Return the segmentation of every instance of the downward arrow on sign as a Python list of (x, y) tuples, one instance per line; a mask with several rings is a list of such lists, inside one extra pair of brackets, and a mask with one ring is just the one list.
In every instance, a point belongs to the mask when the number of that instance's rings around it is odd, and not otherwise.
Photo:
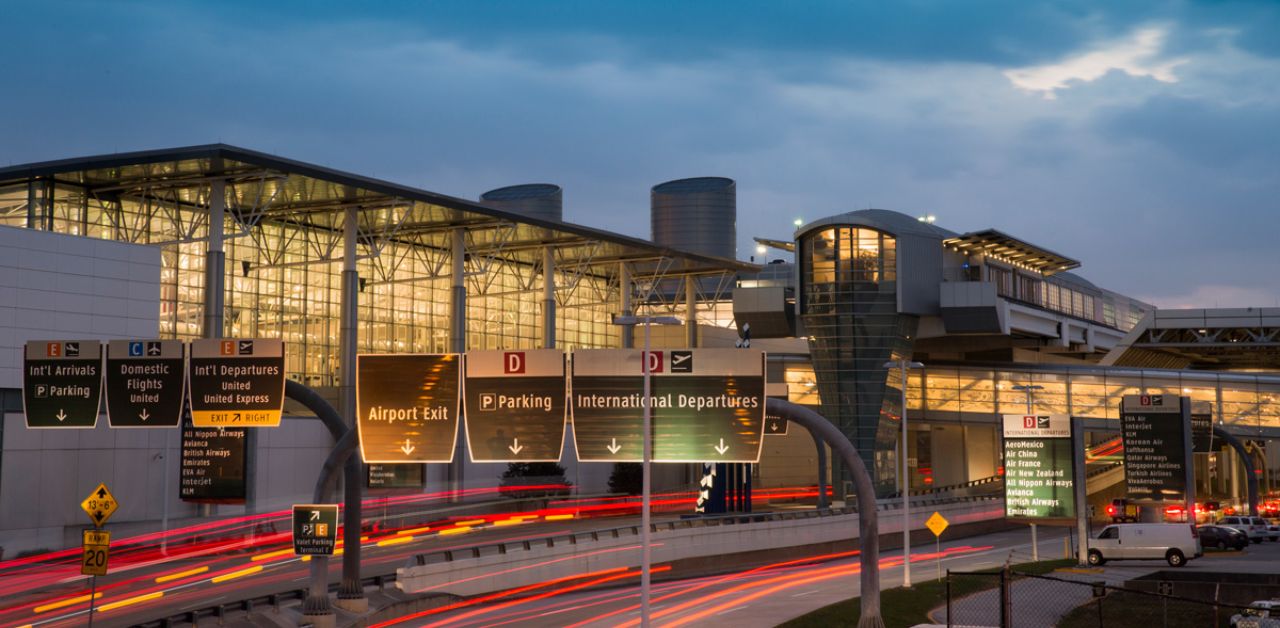
[(514, 455), (520, 454), (518, 453), (524, 448), (518, 442), (518, 438), (513, 438), (513, 444), (507, 447)]
[(399, 449), (407, 456), (411, 454), (416, 448), (411, 444), (410, 440), (406, 438), (403, 445)]
[(147, 421), (150, 417), (149, 413), (147, 411), (145, 407), (139, 415), (139, 417), (143, 422)]
[(621, 446), (617, 445), (616, 438), (611, 439), (611, 445), (606, 447), (611, 454), (617, 454), (619, 450), (620, 452)]
[(724, 444), (724, 440), (721, 438), (718, 446), (714, 448), (720, 455), (724, 455), (727, 451), (729, 447)]
[(65, 420), (66, 416), (63, 410), (59, 408), (59, 412), (56, 416), (57, 419), (61, 422)]

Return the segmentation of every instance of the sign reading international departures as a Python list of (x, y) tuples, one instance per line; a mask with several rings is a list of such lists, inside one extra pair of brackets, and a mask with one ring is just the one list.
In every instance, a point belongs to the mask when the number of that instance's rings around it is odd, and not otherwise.
[(356, 394), (360, 443), (363, 460), (369, 463), (452, 462), (459, 423), (462, 362), (461, 354), (386, 354), (357, 356)]
[[(758, 462), (761, 451), (765, 403), (764, 352), (746, 349), (652, 350), (649, 354), (654, 462)], [(579, 460), (602, 462), (640, 461), (642, 457), (643, 385), (642, 350), (576, 350), (572, 362), (572, 410), (575, 444)]]
[(284, 400), (284, 346), (280, 339), (202, 339), (191, 342), (189, 383), (192, 418), (195, 427), (276, 427), (280, 423)]
[(1150, 395), (1124, 395), (1121, 409), (1121, 432), (1124, 449), (1124, 466), (1128, 498), (1135, 500), (1167, 501), (1180, 502), (1188, 500), (1191, 434), (1189, 403), (1183, 403), (1183, 398), (1175, 395), (1154, 394)]
[(472, 462), (558, 462), (561, 457), (567, 420), (565, 357), (563, 351), (552, 349), (515, 351), (475, 351), (467, 353), (465, 358), (464, 413), (469, 456)]
[(26, 421), (28, 429), (91, 428), (96, 426), (102, 391), (102, 344), (95, 340), (75, 341), (30, 341), (25, 344), (23, 372), (23, 401)]
[(1073, 450), (1070, 417), (1064, 414), (1043, 415), (1003, 415), (1003, 421), (1006, 518), (1019, 520), (1074, 519), (1076, 515)]
[(108, 343), (106, 361), (106, 405), (109, 424), (114, 428), (172, 428), (180, 425), (185, 399), (185, 343), (177, 340), (113, 340)]

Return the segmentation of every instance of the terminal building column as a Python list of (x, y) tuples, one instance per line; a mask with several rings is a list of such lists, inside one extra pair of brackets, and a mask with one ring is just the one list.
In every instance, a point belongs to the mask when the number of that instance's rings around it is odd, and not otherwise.
[[(345, 209), (343, 238), (344, 252), (342, 279), (340, 330), (340, 381), (339, 392), (340, 410), (350, 429), (358, 429), (355, 389), (356, 368), (358, 304), (358, 275), (356, 266), (358, 234), (358, 207), (350, 206)], [(359, 548), (360, 544), (364, 466), (360, 455), (354, 454), (347, 459), (344, 469), (344, 505), (342, 509), (344, 529), (344, 545), (348, 548)], [(343, 556), (343, 574), (337, 598), (337, 606), (354, 612), (364, 612), (368, 606), (360, 580), (360, 552), (347, 550)]]
[(555, 283), (554, 274), (555, 270), (554, 255), (554, 249), (547, 245), (543, 250), (543, 348), (554, 349), (556, 346), (556, 326)]
[[(213, 179), (210, 187), (207, 249), (205, 262), (204, 315), (202, 334), (203, 338), (219, 338), (223, 336), (224, 313), (225, 254), (223, 245), (225, 222), (225, 179)], [(246, 430), (244, 444), (247, 457), (245, 478), (246, 490), (246, 512), (252, 512), (253, 502), (255, 497), (253, 447), (256, 443), (250, 440), (255, 430)], [(213, 504), (201, 504), (201, 515), (207, 517), (213, 514)], [(220, 170), (220, 164), (215, 163), (215, 170)]]
[[(633, 291), (631, 269), (628, 263), (624, 261), (619, 263), (619, 287), (621, 316), (634, 316), (632, 300)], [(622, 325), (621, 330), (621, 348), (634, 348), (634, 325)]]
[[(466, 353), (466, 324), (465, 249), (465, 229), (458, 228), (451, 231), (451, 282), (450, 351), (456, 353)], [(458, 501), (464, 485), (465, 431), (460, 429), (453, 459), (448, 468), (448, 484), (453, 496), (450, 501)]]
[(696, 313), (697, 301), (696, 293), (697, 287), (696, 282), (696, 278), (692, 276), (686, 276), (684, 279), (684, 284), (686, 311), (686, 323), (687, 345), (690, 349), (698, 346), (697, 312)]

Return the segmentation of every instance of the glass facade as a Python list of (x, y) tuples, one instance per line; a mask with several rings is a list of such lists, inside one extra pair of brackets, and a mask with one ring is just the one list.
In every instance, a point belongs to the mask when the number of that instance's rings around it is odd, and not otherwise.
[(823, 414), (835, 423), (860, 451), (880, 493), (892, 492), (896, 481), (896, 434), (902, 413), (897, 373), (885, 370), (884, 362), (910, 356), (910, 337), (915, 333), (917, 318), (897, 314), (897, 249), (895, 236), (872, 229), (853, 226), (834, 226), (810, 231), (800, 237), (800, 313), (810, 340), (811, 359)]

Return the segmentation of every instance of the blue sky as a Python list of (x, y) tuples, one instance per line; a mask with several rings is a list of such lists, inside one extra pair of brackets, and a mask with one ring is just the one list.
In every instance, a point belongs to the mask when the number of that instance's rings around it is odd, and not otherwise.
[(469, 198), (501, 185), (544, 180), (564, 186), (566, 220), (648, 237), (648, 187), (676, 177), (718, 175), (738, 180), (739, 256), (753, 255), (750, 236), (788, 237), (792, 222), (871, 206), (937, 216), (939, 224), (958, 231), (994, 227), (1082, 260), (1081, 273), (1100, 285), (1171, 307), (1280, 306), (1280, 56), (1280, 3), (1270, 2), (643, 2), (474, 2), (109, 2), (5, 2), (7, 31), (0, 44), (5, 89), (0, 104), (0, 164), (221, 141)]

